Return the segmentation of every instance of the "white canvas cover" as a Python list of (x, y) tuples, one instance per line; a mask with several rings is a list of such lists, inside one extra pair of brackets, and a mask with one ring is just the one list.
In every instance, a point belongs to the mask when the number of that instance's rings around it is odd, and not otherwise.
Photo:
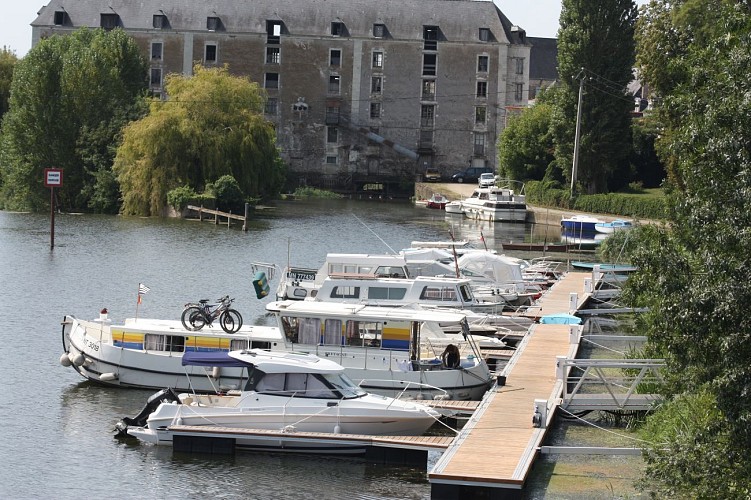
[(476, 274), (481, 274), (497, 283), (509, 283), (518, 282), (523, 280), (521, 265), (517, 262), (503, 255), (492, 254), (488, 252), (470, 252), (460, 257), (458, 261), (460, 270), (462, 272), (466, 269)]

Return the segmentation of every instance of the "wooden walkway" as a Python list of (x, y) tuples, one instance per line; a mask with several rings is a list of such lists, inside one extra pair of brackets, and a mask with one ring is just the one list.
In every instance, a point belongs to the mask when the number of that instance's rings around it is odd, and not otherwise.
[[(571, 344), (570, 325), (538, 325), (533, 326), (504, 371), (506, 378), (505, 385), (496, 387), (487, 394), (474, 415), (428, 474), (434, 493), (442, 488), (468, 487), (502, 488), (520, 491), (547, 430), (562, 389), (556, 375), (556, 356), (575, 357), (578, 343)], [(545, 314), (570, 313), (570, 293), (575, 292), (582, 296), (577, 305), (584, 302), (584, 278), (591, 277), (591, 273), (568, 273), (537, 302), (535, 318)], [(543, 406), (547, 417), (540, 427), (534, 427), (533, 422), (536, 401)]]
[(233, 428), (214, 426), (198, 426), (175, 425), (167, 427), (177, 436), (204, 436), (214, 438), (227, 438), (252, 437), (258, 440), (265, 440), (271, 443), (275, 443), (286, 440), (300, 442), (337, 443), (341, 445), (356, 445), (382, 447), (392, 447), (402, 449), (431, 450), (444, 450), (454, 438), (445, 436), (387, 436), (302, 432), (286, 432), (278, 430), (268, 430)]
[[(567, 313), (571, 314), (582, 307), (589, 298), (591, 294), (585, 292), (585, 280), (592, 279), (592, 272), (569, 272), (549, 289), (544, 294), (537, 302), (519, 314), (523, 316), (538, 320), (544, 315), (560, 313)], [(571, 293), (577, 293), (577, 298), (576, 303), (572, 304), (571, 299)]]

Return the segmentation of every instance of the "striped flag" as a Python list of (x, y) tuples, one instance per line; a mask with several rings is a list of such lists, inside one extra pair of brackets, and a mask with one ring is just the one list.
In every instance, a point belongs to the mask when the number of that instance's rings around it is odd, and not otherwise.
[(150, 288), (143, 284), (144, 283), (139, 283), (138, 294), (137, 299), (137, 303), (139, 306), (142, 302), (141, 296), (146, 293), (150, 291)]

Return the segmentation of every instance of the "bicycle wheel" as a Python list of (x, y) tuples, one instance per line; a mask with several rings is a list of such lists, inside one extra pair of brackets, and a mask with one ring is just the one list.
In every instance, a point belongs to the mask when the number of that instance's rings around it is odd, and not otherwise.
[(185, 329), (192, 331), (199, 330), (204, 326), (205, 322), (202, 312), (200, 308), (196, 306), (191, 306), (184, 309), (181, 317), (181, 321)]
[(220, 324), (223, 330), (228, 333), (234, 333), (238, 331), (241, 327), (243, 323), (243, 319), (241, 315), (237, 310), (231, 309), (227, 309), (220, 317)]

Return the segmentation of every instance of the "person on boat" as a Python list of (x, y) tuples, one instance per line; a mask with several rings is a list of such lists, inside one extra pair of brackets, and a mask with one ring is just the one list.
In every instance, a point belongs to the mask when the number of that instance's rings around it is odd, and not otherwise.
[(441, 356), (441, 360), (444, 366), (451, 369), (460, 368), (460, 354), (459, 350), (457, 346), (453, 344), (448, 344)]

